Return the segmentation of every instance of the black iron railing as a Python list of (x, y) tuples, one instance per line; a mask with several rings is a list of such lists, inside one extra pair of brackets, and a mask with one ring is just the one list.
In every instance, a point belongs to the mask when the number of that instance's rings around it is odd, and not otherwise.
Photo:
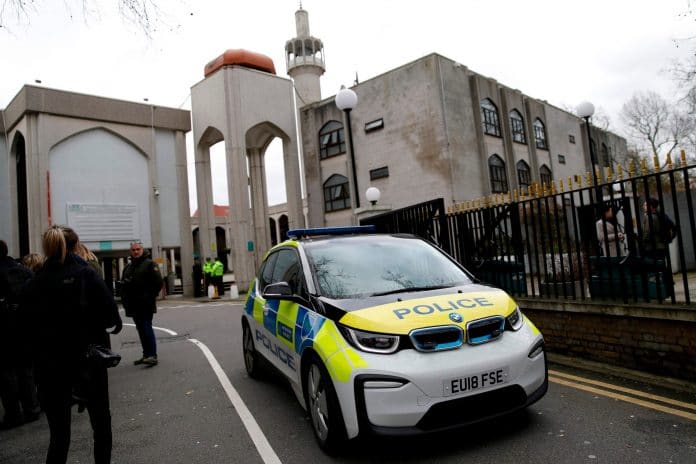
[(451, 206), (445, 214), (442, 199), (370, 218), (360, 223), (377, 225), (380, 231), (414, 233), (438, 244), (482, 281), (501, 287), (513, 295), (542, 298), (685, 304), (691, 305), (696, 282), (696, 262), (694, 200), (696, 181), (694, 174), (695, 165), (688, 165), (683, 156), (680, 164), (649, 172), (644, 161), (637, 175), (632, 168), (625, 178), (621, 169), (615, 179), (609, 171), (603, 184), (595, 186), (590, 175), (541, 186), (533, 185), (529, 190), (494, 196)]

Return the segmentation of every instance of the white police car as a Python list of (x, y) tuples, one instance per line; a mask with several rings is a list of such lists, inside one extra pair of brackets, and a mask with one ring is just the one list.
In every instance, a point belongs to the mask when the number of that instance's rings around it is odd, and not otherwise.
[(525, 407), (542, 398), (548, 387), (543, 336), (503, 290), (474, 283), (469, 273), (439, 249), (414, 235), (365, 234), (364, 227), (346, 227), (288, 231), (289, 240), (270, 249), (249, 289), (242, 318), (244, 361), (250, 377), (258, 376), (261, 356), (287, 377), (301, 404), (308, 410), (318, 443), (328, 452), (336, 451), (344, 442), (362, 433), (385, 434), (417, 434), (447, 429), (498, 416)]

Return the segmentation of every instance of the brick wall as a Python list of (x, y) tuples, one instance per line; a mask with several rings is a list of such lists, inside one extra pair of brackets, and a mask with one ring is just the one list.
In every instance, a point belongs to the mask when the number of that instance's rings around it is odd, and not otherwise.
[(541, 331), (546, 341), (548, 352), (578, 357), (618, 366), (696, 382), (696, 309), (678, 309), (668, 306), (637, 308), (633, 306), (612, 306), (599, 304), (528, 300), (519, 298), (518, 302), (523, 311)]

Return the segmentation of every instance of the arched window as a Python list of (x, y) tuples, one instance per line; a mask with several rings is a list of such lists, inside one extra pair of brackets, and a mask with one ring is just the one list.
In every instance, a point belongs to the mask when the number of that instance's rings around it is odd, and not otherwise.
[(482, 120), (484, 133), (500, 137), (501, 136), (500, 125), (497, 108), (490, 99), (486, 98), (481, 103)]
[(276, 222), (272, 216), (269, 220), (270, 231), (271, 239), (271, 246), (275, 246), (278, 242), (276, 234)]
[(519, 189), (528, 189), (531, 182), (531, 178), (530, 169), (529, 165), (523, 160), (517, 161), (517, 170)]
[(512, 110), (510, 113), (510, 121), (511, 125), (512, 137), (514, 142), (522, 143), (526, 143), (526, 134), (524, 126), (524, 120), (521, 114), (516, 110)]
[(330, 121), (322, 127), (319, 133), (320, 158), (323, 159), (345, 153), (346, 148), (343, 124), (337, 121)]
[(494, 154), (488, 160), (492, 194), (493, 193), (503, 193), (508, 191), (508, 185), (504, 161), (499, 156)]
[(278, 225), (281, 242), (287, 239), (287, 233), (289, 229), (289, 224), (287, 215), (282, 214), (279, 218), (278, 221)]
[(350, 196), (347, 177), (337, 174), (333, 174), (324, 184), (325, 213), (326, 212), (336, 211), (350, 208)]
[(552, 181), (552, 173), (550, 169), (547, 165), (542, 165), (540, 168), (540, 179), (541, 183), (547, 185), (545, 186), (550, 186)]
[(547, 142), (546, 138), (545, 127), (542, 121), (537, 118), (533, 124), (536, 143), (536, 148), (547, 150), (548, 148)]

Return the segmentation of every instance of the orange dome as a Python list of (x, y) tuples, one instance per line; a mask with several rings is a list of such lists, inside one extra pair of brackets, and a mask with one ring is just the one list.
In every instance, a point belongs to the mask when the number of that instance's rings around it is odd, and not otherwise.
[(204, 72), (204, 76), (207, 77), (222, 67), (229, 65), (236, 65), (250, 68), (273, 74), (276, 74), (273, 62), (268, 56), (242, 49), (230, 49), (225, 52), (205, 65)]

